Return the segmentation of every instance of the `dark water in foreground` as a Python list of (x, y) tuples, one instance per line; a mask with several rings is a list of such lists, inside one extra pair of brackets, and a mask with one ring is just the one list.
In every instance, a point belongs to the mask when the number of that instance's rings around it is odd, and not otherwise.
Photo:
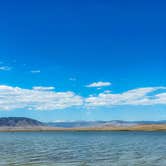
[(166, 166), (166, 132), (26, 132), (22, 133), (0, 133), (0, 166), (66, 166)]

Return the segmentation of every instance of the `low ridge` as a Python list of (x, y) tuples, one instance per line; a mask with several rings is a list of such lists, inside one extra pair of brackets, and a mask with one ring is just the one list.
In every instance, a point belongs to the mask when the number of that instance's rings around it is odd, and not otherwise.
[(40, 126), (44, 126), (44, 123), (41, 122), (30, 118), (20, 117), (3, 117), (5, 118), (0, 118), (0, 127), (25, 127), (29, 126), (31, 127)]

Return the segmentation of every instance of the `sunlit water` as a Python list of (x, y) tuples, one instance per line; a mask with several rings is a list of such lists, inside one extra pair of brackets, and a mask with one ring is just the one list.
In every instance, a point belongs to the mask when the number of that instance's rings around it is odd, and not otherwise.
[(66, 166), (166, 166), (166, 132), (25, 132), (21, 133), (0, 133), (0, 166)]

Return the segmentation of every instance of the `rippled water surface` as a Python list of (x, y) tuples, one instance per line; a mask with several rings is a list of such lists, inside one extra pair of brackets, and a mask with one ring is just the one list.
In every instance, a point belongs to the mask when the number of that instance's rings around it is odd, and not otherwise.
[(0, 133), (0, 166), (66, 166), (166, 166), (166, 132), (25, 132), (19, 133)]

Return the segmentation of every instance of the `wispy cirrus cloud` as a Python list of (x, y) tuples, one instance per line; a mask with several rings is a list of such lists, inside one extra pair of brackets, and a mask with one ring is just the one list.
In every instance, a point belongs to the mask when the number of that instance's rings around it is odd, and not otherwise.
[(51, 87), (38, 86), (36, 86), (32, 88), (34, 89), (32, 90), (42, 90), (40, 91), (49, 90), (54, 90), (56, 88), (51, 86)]
[(12, 68), (8, 66), (0, 66), (0, 71), (10, 71)]
[(76, 81), (77, 79), (73, 77), (69, 78), (70, 81)]
[(86, 85), (86, 87), (91, 88), (96, 88), (94, 87), (99, 88), (109, 86), (112, 84), (109, 82), (104, 82), (100, 81), (98, 82), (94, 82), (88, 85)]
[(40, 70), (31, 70), (30, 72), (33, 74), (37, 74), (41, 72)]

